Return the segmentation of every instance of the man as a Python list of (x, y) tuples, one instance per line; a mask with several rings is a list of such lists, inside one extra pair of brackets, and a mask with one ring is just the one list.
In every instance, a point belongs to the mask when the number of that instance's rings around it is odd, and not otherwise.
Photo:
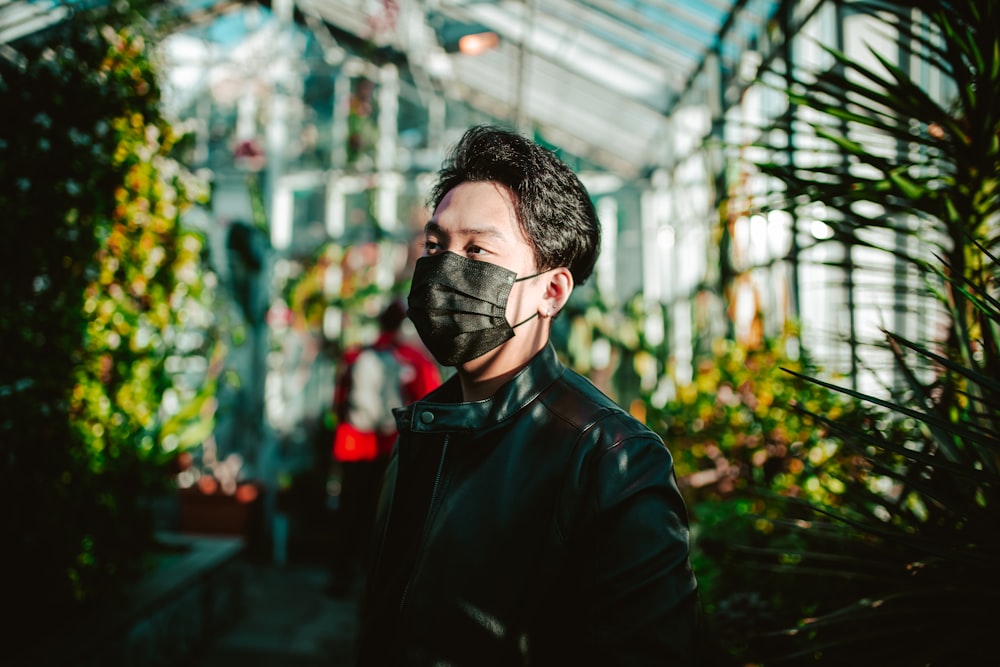
[(548, 340), (552, 321), (575, 287), (590, 276), (599, 250), (600, 226), (588, 194), (575, 175), (551, 153), (516, 134), (487, 126), (468, 130), (443, 167), (430, 199), (434, 213), (425, 228), (425, 252), (415, 266), (408, 313), (426, 346), (442, 365), (455, 367), (456, 373), (429, 396), (395, 412), (400, 437), (387, 471), (377, 513), (375, 544), (362, 611), (358, 663), (363, 666), (442, 665), (481, 667), (489, 665), (691, 665), (696, 631), (697, 586), (690, 567), (686, 510), (675, 483), (671, 456), (658, 436), (613, 403), (585, 379), (563, 366)]

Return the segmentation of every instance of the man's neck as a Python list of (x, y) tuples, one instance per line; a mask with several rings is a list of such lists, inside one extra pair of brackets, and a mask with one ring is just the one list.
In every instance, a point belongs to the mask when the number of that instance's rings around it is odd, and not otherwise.
[(511, 347), (512, 340), (494, 352), (457, 368), (461, 388), (463, 402), (471, 402), (483, 400), (491, 397), (527, 365), (535, 355), (543, 349), (547, 341), (542, 339), (532, 341), (530, 345)]
[(462, 402), (474, 402), (484, 400), (491, 397), (507, 382), (516, 375), (520, 369), (516, 369), (503, 374), (491, 377), (487, 379), (475, 379), (459, 373), (460, 384), (462, 391)]

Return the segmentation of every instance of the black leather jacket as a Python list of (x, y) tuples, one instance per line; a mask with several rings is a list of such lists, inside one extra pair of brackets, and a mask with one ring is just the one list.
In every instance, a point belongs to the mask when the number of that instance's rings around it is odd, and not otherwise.
[(376, 520), (376, 537), (362, 612), (359, 666), (438, 665), (481, 667), (492, 665), (692, 665), (697, 621), (696, 583), (690, 567), (687, 513), (675, 482), (671, 456), (659, 437), (612, 402), (584, 378), (563, 366), (549, 345), (489, 400), (462, 404), (455, 376), (421, 401), (395, 411), (400, 437), (385, 479)]

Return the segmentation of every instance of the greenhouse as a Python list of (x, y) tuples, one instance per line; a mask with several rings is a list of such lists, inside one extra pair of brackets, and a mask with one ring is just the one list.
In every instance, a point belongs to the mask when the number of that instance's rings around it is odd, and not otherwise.
[[(348, 524), (351, 461), (334, 452), (350, 359), (385, 334), (385, 313), (406, 300), (425, 243), (439, 171), (470, 126), (504, 127), (553, 153), (578, 176), (600, 221), (600, 256), (548, 325), (557, 357), (664, 441), (690, 524), (690, 564), (698, 585), (700, 662), (706, 665), (977, 665), (987, 655), (991, 610), (999, 594), (988, 569), (1000, 555), (1000, 190), (1000, 19), (996, 3), (958, 0), (935, 4), (888, 0), (279, 0), (264, 3), (205, 0), (0, 0), (0, 205), (6, 225), (0, 293), (3, 530), (11, 541), (3, 585), (19, 664), (153, 665), (195, 661), (239, 615), (247, 563), (279, 572), (338, 553)], [(158, 570), (199, 582), (159, 600), (201, 599), (195, 607), (143, 601)], [(195, 543), (215, 550), (213, 578), (188, 566)], [(435, 382), (451, 379), (455, 364), (434, 364)], [(400, 332), (419, 349), (420, 337), (408, 318)]]

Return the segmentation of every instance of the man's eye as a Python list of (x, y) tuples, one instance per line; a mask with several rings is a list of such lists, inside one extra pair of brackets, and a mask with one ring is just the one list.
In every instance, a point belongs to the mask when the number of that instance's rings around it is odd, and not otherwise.
[(423, 245), (425, 252), (432, 254), (440, 249), (440, 247), (438, 243), (432, 240), (426, 239)]
[(471, 255), (478, 255), (483, 254), (487, 251), (479, 247), (475, 246), (470, 246), (466, 251)]

